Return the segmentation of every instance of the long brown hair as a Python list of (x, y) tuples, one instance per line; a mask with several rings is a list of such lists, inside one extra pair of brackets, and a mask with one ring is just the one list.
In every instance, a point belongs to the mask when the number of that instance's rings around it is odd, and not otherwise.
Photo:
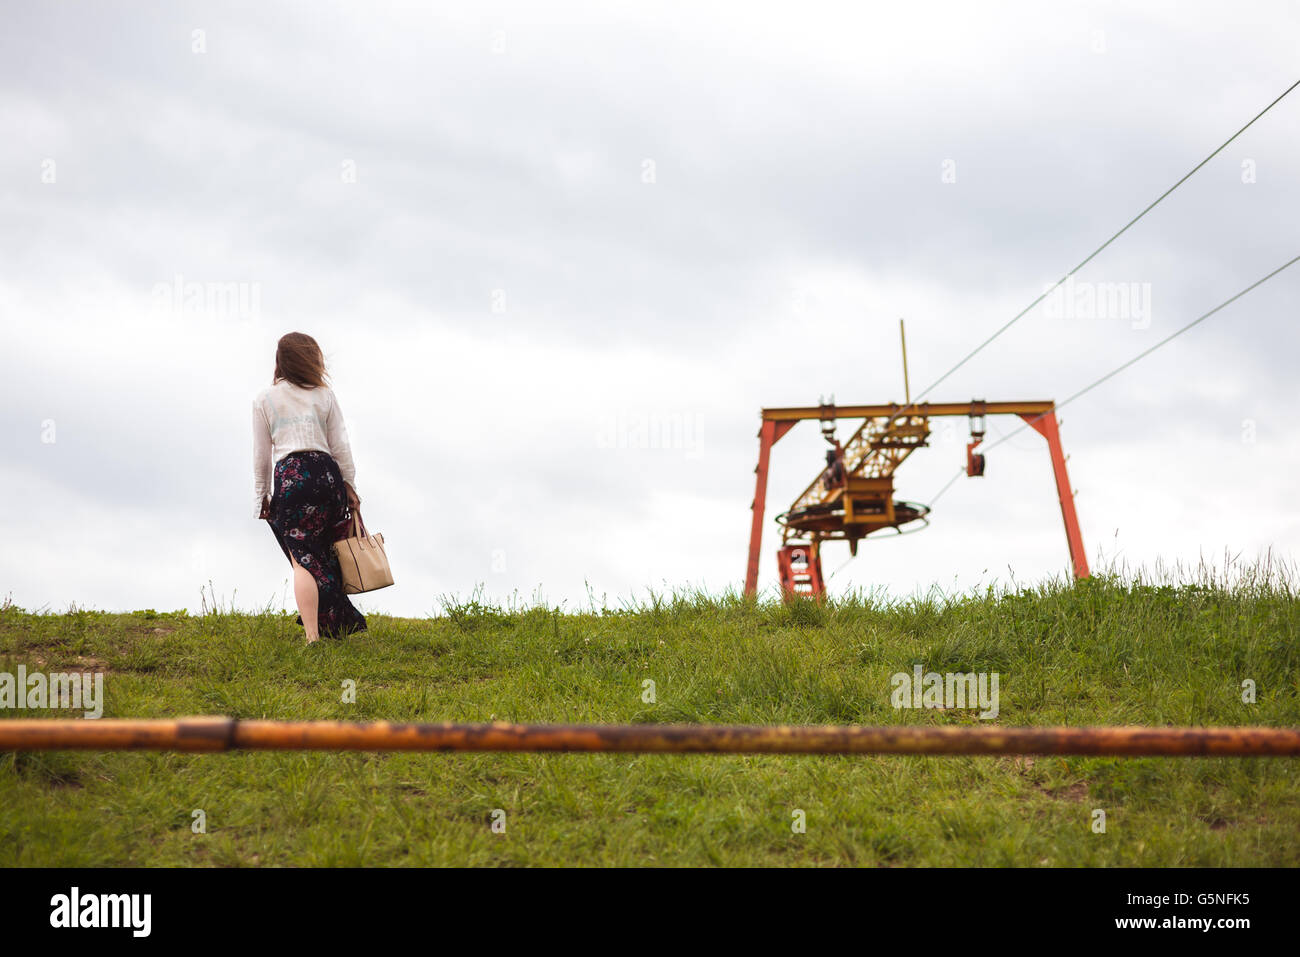
[(308, 334), (292, 332), (281, 337), (277, 344), (273, 384), (283, 379), (303, 388), (322, 387), (326, 385), (327, 374), (323, 354), (316, 340)]

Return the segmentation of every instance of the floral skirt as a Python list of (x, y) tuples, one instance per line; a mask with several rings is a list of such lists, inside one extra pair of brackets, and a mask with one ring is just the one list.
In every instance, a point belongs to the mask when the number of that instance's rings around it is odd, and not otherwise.
[(269, 524), (285, 555), (310, 572), (316, 582), (319, 594), (318, 615), (319, 632), (322, 636), (339, 637), (366, 629), (366, 621), (344, 593), (340, 568), (333, 544), (350, 533), (350, 517), (344, 482), (337, 463), (329, 454), (318, 451), (299, 451), (285, 456), (275, 466)]

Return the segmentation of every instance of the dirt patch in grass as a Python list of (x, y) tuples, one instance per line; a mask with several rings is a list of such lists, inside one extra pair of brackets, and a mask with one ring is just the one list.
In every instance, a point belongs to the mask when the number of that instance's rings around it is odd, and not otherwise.
[[(93, 656), (77, 655), (71, 658), (71, 664), (66, 660), (57, 666), (56, 670), (63, 671), (96, 673), (109, 673), (113, 670), (107, 661)], [(28, 653), (26, 663), (29, 672), (34, 669), (43, 671), (50, 668), (50, 648), (43, 652)]]
[(1082, 781), (1077, 781), (1063, 787), (1050, 788), (1039, 785), (1034, 785), (1037, 789), (1053, 798), (1081, 802), (1088, 798), (1089, 790), (1087, 783)]
[(1050, 786), (1032, 779), (1032, 772), (1037, 762), (1035, 756), (1025, 755), (1019, 755), (1009, 758), (1009, 766), (1028, 781), (1035, 790), (1053, 799), (1080, 802), (1087, 800), (1089, 793), (1088, 783), (1084, 781), (1076, 781), (1066, 785)]

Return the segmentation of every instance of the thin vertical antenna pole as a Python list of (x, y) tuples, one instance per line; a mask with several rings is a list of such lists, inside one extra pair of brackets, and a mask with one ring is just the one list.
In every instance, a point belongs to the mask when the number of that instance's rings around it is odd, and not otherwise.
[(909, 406), (911, 403), (907, 364), (906, 346), (904, 320), (900, 317), (900, 338), (902, 349), (903, 372), (905, 391), (905, 401)]

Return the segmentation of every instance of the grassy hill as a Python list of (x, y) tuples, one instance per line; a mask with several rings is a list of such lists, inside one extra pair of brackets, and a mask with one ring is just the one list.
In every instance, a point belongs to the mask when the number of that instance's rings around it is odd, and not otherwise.
[[(8, 604), (0, 612), (0, 671), (103, 670), (108, 717), (153, 717), (212, 714), (281, 719), (783, 723), (980, 723), (974, 711), (895, 710), (890, 675), (911, 670), (999, 673), (1001, 724), (1300, 724), (1300, 601), (1286, 582), (1264, 574), (1176, 587), (1122, 582), (1115, 576), (1021, 590), (883, 604), (861, 596), (818, 607), (689, 595), (654, 598), (639, 607), (566, 614), (547, 607), (497, 608), (476, 599), (447, 603), (444, 615), (422, 620), (371, 615), (368, 635), (305, 648), (291, 613), (28, 613)], [(570, 865), (1300, 865), (1300, 761), (1285, 759), (710, 756), (245, 753), (212, 755), (56, 752), (0, 755), (0, 865)], [(1092, 832), (1092, 811), (1106, 810), (1106, 834)], [(195, 809), (206, 814), (207, 834), (190, 830)], [(1257, 703), (1241, 701), (1246, 678), (1257, 684)], [(505, 834), (490, 827), (496, 809), (505, 811)], [(806, 833), (791, 831), (796, 809), (806, 816)], [(656, 702), (642, 701), (645, 680), (655, 681)], [(356, 682), (356, 703), (341, 701), (347, 681)]]

